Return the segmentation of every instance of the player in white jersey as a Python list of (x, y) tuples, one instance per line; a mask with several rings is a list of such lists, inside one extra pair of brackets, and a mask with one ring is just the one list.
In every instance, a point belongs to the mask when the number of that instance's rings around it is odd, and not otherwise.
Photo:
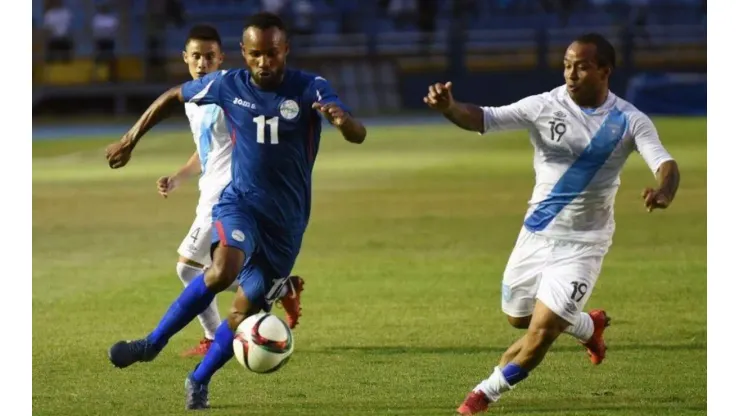
[(461, 128), (482, 133), (517, 129), (528, 130), (534, 151), (535, 186), (519, 236), (504, 273), (502, 288), (502, 308), (512, 326), (528, 331), (506, 351), (491, 376), (476, 386), (457, 410), (459, 414), (470, 415), (483, 412), (505, 392), (510, 390), (541, 362), (550, 346), (562, 332), (569, 333), (584, 344), (593, 364), (599, 364), (605, 357), (606, 347), (602, 335), (610, 320), (603, 310), (582, 311), (593, 290), (614, 232), (614, 203), (622, 167), (630, 154), (637, 150), (659, 181), (657, 189), (646, 188), (642, 195), (647, 211), (668, 207), (676, 193), (679, 181), (678, 166), (664, 148), (650, 119), (632, 105), (609, 91), (608, 80), (615, 66), (616, 56), (613, 46), (599, 34), (587, 34), (576, 39), (567, 49), (564, 60), (565, 85), (543, 94), (527, 97), (513, 104), (500, 107), (484, 107), (457, 102), (452, 97), (450, 83), (431, 85), (424, 101)]
[[(191, 103), (185, 103), (185, 109), (197, 150), (183, 167), (174, 175), (161, 177), (157, 182), (158, 191), (164, 197), (186, 180), (200, 173), (199, 186), (200, 195), (196, 211), (196, 217), (190, 229), (178, 249), (179, 257), (176, 268), (177, 274), (185, 286), (200, 274), (211, 264), (211, 209), (218, 200), (223, 189), (231, 180), (231, 161), (232, 143), (222, 110), (216, 105), (199, 106)], [(196, 79), (218, 70), (223, 61), (220, 36), (215, 28), (205, 25), (197, 25), (190, 30), (182, 56), (191, 76)], [(205, 332), (204, 337), (196, 347), (184, 352), (182, 356), (204, 355), (212, 343), (221, 320), (215, 299), (198, 318)], [(236, 290), (237, 284), (233, 284), (231, 289)]]

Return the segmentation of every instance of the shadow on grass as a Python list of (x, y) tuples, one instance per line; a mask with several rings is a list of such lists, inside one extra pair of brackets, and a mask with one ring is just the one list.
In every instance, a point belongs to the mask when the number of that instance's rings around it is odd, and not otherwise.
[[(300, 354), (326, 354), (349, 353), (359, 353), (375, 355), (431, 354), (457, 354), (504, 353), (509, 346), (470, 346), (448, 347), (404, 346), (333, 346), (320, 349), (301, 349)], [(703, 343), (688, 343), (686, 344), (643, 344), (609, 345), (609, 352), (622, 351), (693, 351), (706, 350), (707, 346)], [(553, 348), (552, 352), (556, 353), (560, 351), (584, 351), (580, 345), (560, 345)]]

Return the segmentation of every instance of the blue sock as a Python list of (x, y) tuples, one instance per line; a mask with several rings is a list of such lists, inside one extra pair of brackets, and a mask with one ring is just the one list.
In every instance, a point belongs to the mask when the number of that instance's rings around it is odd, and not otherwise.
[(199, 314), (205, 310), (214, 299), (216, 294), (206, 287), (203, 273), (186, 285), (183, 291), (167, 311), (157, 326), (147, 337), (147, 341), (160, 351), (165, 346), (171, 337), (183, 328)]
[(514, 385), (528, 377), (528, 371), (516, 364), (508, 363), (501, 371), (507, 382), (510, 386), (514, 386)]
[(202, 361), (194, 370), (191, 378), (198, 383), (205, 384), (209, 383), (212, 376), (234, 356), (233, 346), (234, 332), (230, 329), (226, 320), (224, 320), (217, 329), (215, 335), (215, 339)]

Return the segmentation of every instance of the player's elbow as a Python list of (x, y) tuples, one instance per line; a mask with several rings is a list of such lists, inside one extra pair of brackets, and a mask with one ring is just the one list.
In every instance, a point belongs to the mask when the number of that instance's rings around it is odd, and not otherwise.
[(673, 170), (678, 171), (678, 165), (676, 161), (672, 159), (664, 162), (660, 165), (659, 170)]
[(361, 124), (358, 123), (358, 125), (356, 128), (344, 135), (345, 138), (348, 142), (356, 144), (361, 144), (365, 141), (367, 134), (366, 128)]
[(668, 177), (674, 180), (679, 180), (680, 174), (678, 164), (675, 160), (668, 160), (660, 164), (657, 172), (659, 176), (664, 178)]

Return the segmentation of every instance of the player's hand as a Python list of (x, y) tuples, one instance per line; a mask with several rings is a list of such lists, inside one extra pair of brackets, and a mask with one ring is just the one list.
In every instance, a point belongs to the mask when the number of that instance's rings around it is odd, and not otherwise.
[(175, 189), (178, 185), (178, 181), (175, 176), (162, 176), (157, 181), (157, 189), (159, 194), (165, 198), (168, 198), (168, 193)]
[(133, 149), (131, 142), (123, 138), (121, 141), (109, 145), (106, 149), (106, 157), (111, 168), (116, 169), (125, 166), (131, 158), (131, 153)]
[(339, 127), (343, 125), (347, 120), (349, 116), (343, 109), (334, 103), (330, 103), (323, 105), (317, 101), (312, 104), (312, 109), (318, 110), (320, 112), (326, 117), (329, 122), (335, 126)]
[(422, 100), (431, 108), (438, 111), (443, 112), (449, 109), (454, 102), (451, 91), (452, 86), (452, 82), (446, 82), (445, 84), (439, 83), (429, 86), (428, 94)]
[(651, 212), (655, 209), (663, 209), (667, 208), (671, 204), (671, 200), (665, 193), (660, 190), (656, 190), (652, 188), (645, 188), (642, 193), (642, 197), (644, 200), (644, 204), (648, 212)]

